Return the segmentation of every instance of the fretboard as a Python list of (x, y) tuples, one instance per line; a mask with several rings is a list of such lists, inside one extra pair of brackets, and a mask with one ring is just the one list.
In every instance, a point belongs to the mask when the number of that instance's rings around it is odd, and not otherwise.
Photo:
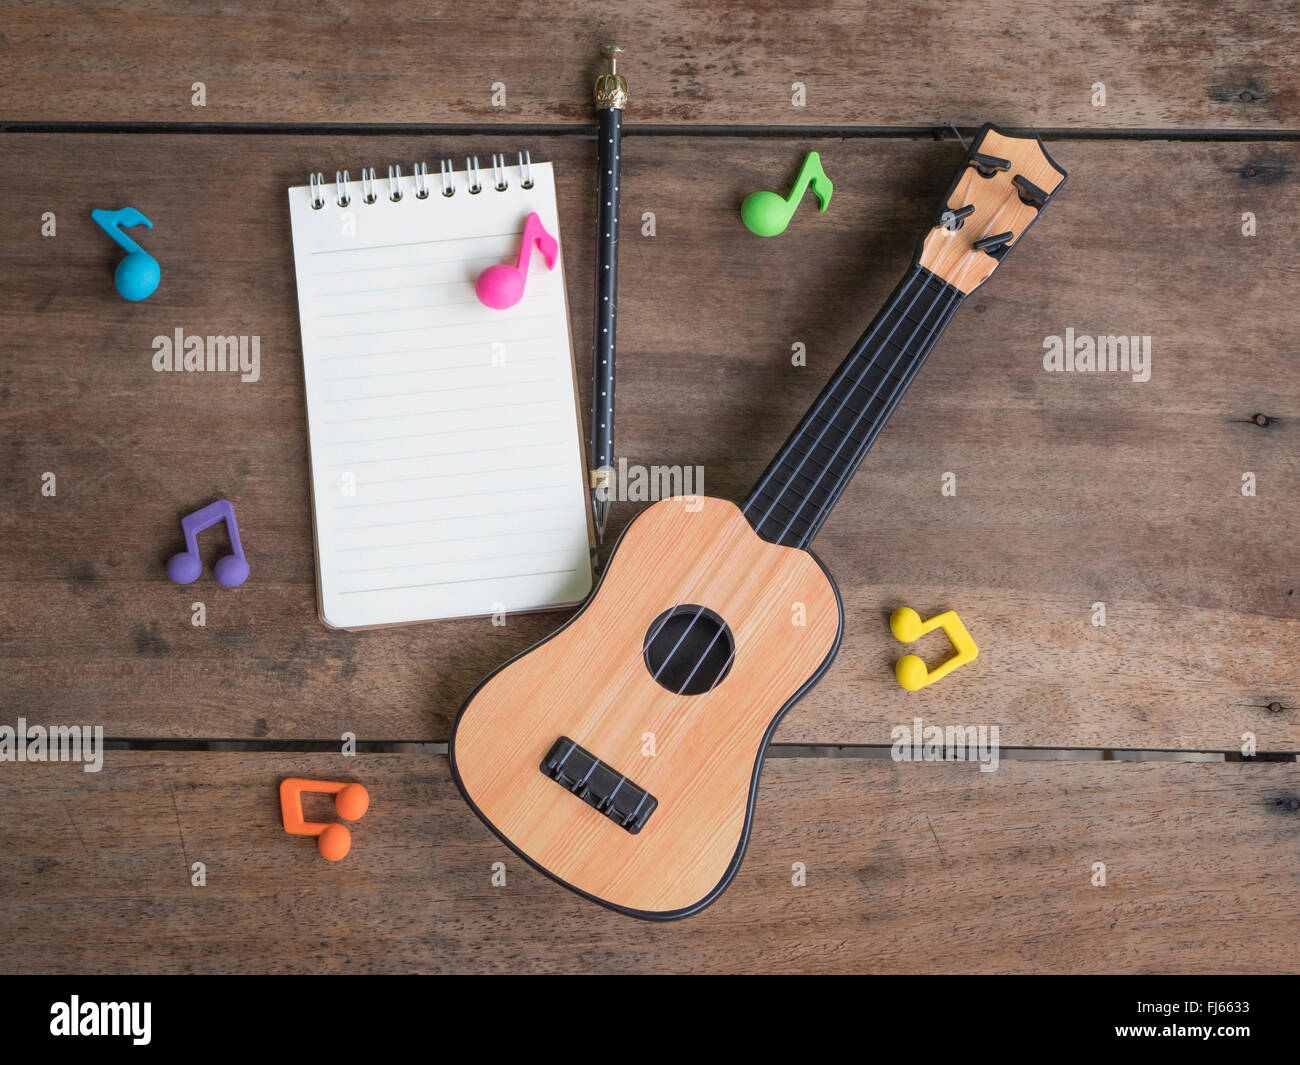
[(743, 513), (760, 536), (775, 544), (804, 547), (812, 540), (964, 297), (961, 292), (923, 267), (913, 265), (758, 482), (743, 505)]

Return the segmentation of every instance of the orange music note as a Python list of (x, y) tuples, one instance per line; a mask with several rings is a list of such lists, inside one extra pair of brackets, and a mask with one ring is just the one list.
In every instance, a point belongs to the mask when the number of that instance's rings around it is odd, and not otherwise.
[(558, 242), (545, 229), (538, 215), (534, 212), (529, 214), (526, 220), (520, 252), (515, 266), (495, 265), (484, 269), (477, 278), (475, 289), (480, 302), (493, 309), (506, 309), (517, 304), (523, 297), (527, 275), (527, 268), (534, 246), (541, 252), (549, 269), (554, 269), (558, 254)]
[(351, 834), (343, 824), (306, 821), (302, 812), (301, 797), (303, 792), (333, 794), (336, 811), (343, 820), (358, 821), (363, 817), (369, 806), (369, 794), (361, 784), (323, 781), (287, 777), (279, 787), (284, 828), (288, 834), (317, 836), (320, 853), (328, 860), (337, 861), (346, 856), (351, 846)]

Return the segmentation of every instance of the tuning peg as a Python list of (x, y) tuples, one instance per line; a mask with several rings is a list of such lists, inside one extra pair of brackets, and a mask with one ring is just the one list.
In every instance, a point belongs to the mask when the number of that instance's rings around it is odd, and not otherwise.
[(1021, 201), (1040, 210), (1046, 205), (1050, 195), (1021, 175), (1016, 175), (1012, 180), (1018, 191)]
[(972, 203), (957, 209), (944, 208), (937, 225), (954, 232), (961, 229), (965, 218), (972, 214), (976, 208)]
[(987, 236), (975, 242), (972, 247), (976, 250), (983, 251), (999, 259), (1004, 255), (1015, 236), (1014, 232), (1008, 232)]
[(974, 165), (981, 177), (990, 178), (999, 170), (1009, 170), (1012, 164), (1009, 160), (973, 151), (967, 155), (967, 165)]

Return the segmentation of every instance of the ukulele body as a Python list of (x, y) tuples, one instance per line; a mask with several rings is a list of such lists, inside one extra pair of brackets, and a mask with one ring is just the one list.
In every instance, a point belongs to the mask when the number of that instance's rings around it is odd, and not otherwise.
[(839, 644), (843, 617), (838, 592), (820, 562), (810, 552), (761, 540), (734, 503), (706, 497), (676, 497), (658, 502), (639, 515), (624, 532), (593, 595), (569, 623), (486, 678), (461, 708), (449, 747), (453, 775), (472, 808), (512, 848), (543, 872), (586, 897), (637, 917), (667, 919), (689, 915), (711, 902), (731, 880), (744, 854), (763, 754), (776, 721), (826, 670)]

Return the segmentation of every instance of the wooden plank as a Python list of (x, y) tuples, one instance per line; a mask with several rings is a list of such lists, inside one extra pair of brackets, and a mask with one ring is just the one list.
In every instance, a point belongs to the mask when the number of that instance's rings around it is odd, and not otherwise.
[[(109, 752), (102, 773), (86, 774), (75, 765), (8, 765), (0, 776), (7, 831), (0, 853), (0, 965), (8, 972), (638, 972), (1295, 972), (1299, 955), (1293, 911), (1300, 900), (1300, 767), (1293, 764), (1037, 763), (1003, 761), (996, 772), (981, 773), (974, 764), (905, 764), (863, 759), (773, 759), (764, 771), (750, 851), (732, 887), (701, 915), (668, 925), (638, 922), (587, 903), (527, 867), (486, 831), (456, 794), (442, 756), (382, 755), (356, 757)], [(338, 865), (323, 861), (312, 840), (283, 834), (276, 785), (286, 775), (363, 781), (372, 797), (369, 813), (352, 827), (353, 851)], [(204, 862), (207, 886), (191, 886), (193, 862)], [(1092, 886), (1097, 862), (1105, 863), (1106, 887)], [(325, 818), (330, 807), (323, 796), (307, 816)], [(795, 862), (806, 868), (806, 886), (793, 886)], [(491, 884), (497, 862), (504, 863), (505, 886)]]
[[(1300, 14), (1292, 5), (1223, 5), (1207, 0), (1165, 0), (1135, 6), (1122, 0), (957, 2), (946, 0), (834, 0), (797, 13), (778, 4), (701, 5), (672, 0), (604, 3), (598, 10), (576, 0), (530, 6), (484, 0), (472, 4), (339, 0), (326, 6), (232, 0), (218, 10), (163, 0), (110, 11), (75, 0), (56, 0), (38, 5), (8, 5), (0, 17), (0, 120), (29, 122), (500, 123), (591, 124), (591, 88), (602, 42), (613, 39), (625, 45), (634, 123), (942, 127), (949, 122), (1098, 128), (1294, 128), (1300, 115), (1294, 40), (1300, 35)], [(205, 107), (193, 105), (193, 83), (205, 83)], [(795, 106), (796, 83), (805, 86), (803, 106)], [(1098, 104), (1096, 84), (1105, 84), (1105, 105)]]
[[(890, 729), (918, 714), (942, 724), (999, 724), (1003, 745), (1237, 749), (1249, 731), (1263, 750), (1300, 750), (1295, 529), (1296, 306), (1291, 275), (1300, 239), (1290, 222), (1300, 145), (1082, 141), (1048, 145), (1072, 176), (1046, 215), (958, 316), (814, 545), (842, 590), (847, 628), (837, 663), (779, 728), (779, 741), (890, 743)], [(33, 719), (78, 720), (89, 707), (113, 736), (446, 738), (456, 707), (484, 674), (555, 627), (562, 615), (441, 623), (354, 634), (324, 630), (315, 613), (300, 351), (284, 188), (316, 170), (517, 147), (490, 139), (13, 135), (6, 136), (0, 332), (7, 338), (0, 407), (8, 450), (0, 471), (6, 551), (0, 557), (0, 698)], [(635, 464), (702, 465), (707, 494), (741, 499), (896, 281), (962, 153), (956, 142), (627, 138), (620, 358), (619, 450)], [(171, 586), (162, 565), (179, 544), (178, 516), (223, 494), (236, 503), (254, 574), (241, 590)], [(580, 380), (586, 406), (592, 229), (589, 141), (562, 137), (532, 142), (538, 156), (556, 160)], [(955, 607), (982, 648), (980, 660), (920, 694), (904, 694), (891, 677), (899, 647), (884, 620), (902, 602), (929, 614)], [(152, 372), (152, 337), (177, 329), (262, 336), (260, 381)], [(741, 229), (735, 208), (748, 190), (781, 187), (815, 143), (837, 187), (825, 216), (804, 207), (782, 238), (763, 242)], [(127, 305), (110, 292), (116, 250), (88, 220), (92, 205), (141, 207), (155, 222), (144, 243), (163, 262), (164, 285), (145, 305)], [(1152, 379), (1043, 371), (1044, 337), (1065, 332), (1152, 336)], [(642, 505), (613, 507), (612, 537)], [(45, 210), (57, 212), (58, 237), (39, 236)], [(58, 497), (40, 496), (44, 471), (58, 474)], [(939, 635), (918, 646), (932, 662), (944, 654)], [(207, 604), (207, 628), (190, 625), (193, 601)], [(943, 473), (957, 474), (957, 496), (940, 495)], [(1254, 499), (1239, 492), (1246, 470), (1259, 480)], [(1245, 211), (1258, 218), (1258, 236), (1240, 235)], [(1106, 603), (1107, 626), (1093, 627), (1093, 603)], [(791, 366), (793, 344), (807, 347), (807, 367)], [(656, 236), (640, 236), (644, 214), (655, 213)]]

